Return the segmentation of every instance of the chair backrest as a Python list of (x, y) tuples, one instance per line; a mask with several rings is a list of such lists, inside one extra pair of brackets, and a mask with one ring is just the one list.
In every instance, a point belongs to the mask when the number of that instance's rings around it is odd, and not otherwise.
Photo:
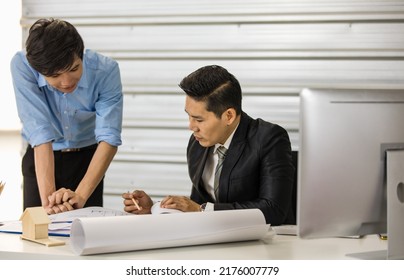
[(292, 195), (292, 203), (291, 207), (295, 218), (295, 223), (293, 224), (296, 224), (297, 214), (297, 189), (298, 171), (298, 151), (292, 151), (292, 159), (294, 167), (295, 167), (294, 180)]

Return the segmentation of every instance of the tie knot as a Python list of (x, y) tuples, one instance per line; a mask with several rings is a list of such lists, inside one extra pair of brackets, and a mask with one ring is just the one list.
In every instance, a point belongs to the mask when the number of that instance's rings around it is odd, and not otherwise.
[(217, 148), (218, 157), (221, 159), (224, 159), (226, 155), (227, 151), (227, 149), (223, 146), (221, 146)]

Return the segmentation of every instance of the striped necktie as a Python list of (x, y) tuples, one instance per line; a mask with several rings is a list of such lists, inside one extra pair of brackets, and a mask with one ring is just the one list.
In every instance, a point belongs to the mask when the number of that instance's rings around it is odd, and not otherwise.
[(214, 191), (216, 199), (217, 202), (219, 198), (219, 182), (220, 176), (222, 169), (223, 164), (227, 151), (227, 149), (223, 146), (221, 146), (217, 148), (218, 160), (218, 162), (215, 169), (214, 184)]

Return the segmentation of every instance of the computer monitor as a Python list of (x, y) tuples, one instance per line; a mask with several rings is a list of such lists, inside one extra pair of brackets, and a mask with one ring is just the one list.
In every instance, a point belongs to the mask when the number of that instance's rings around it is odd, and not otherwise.
[[(300, 95), (300, 139), (298, 169), (298, 192), (297, 221), (298, 235), (302, 238), (340, 237), (359, 236), (387, 232), (386, 171), (386, 150), (404, 149), (404, 90), (304, 89)], [(402, 216), (399, 222), (402, 226), (404, 219)]]

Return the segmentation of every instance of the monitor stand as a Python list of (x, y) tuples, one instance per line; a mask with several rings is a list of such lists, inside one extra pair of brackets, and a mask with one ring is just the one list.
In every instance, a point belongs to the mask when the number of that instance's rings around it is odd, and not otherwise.
[(386, 260), (387, 259), (404, 259), (404, 240), (403, 242), (404, 234), (404, 150), (388, 150), (386, 153), (386, 172), (387, 194), (387, 235), (388, 247), (387, 251), (383, 250), (349, 254), (347, 256), (360, 259)]
[(388, 242), (387, 259), (404, 259), (404, 185), (404, 150), (393, 150), (391, 151), (387, 151), (387, 234)]

